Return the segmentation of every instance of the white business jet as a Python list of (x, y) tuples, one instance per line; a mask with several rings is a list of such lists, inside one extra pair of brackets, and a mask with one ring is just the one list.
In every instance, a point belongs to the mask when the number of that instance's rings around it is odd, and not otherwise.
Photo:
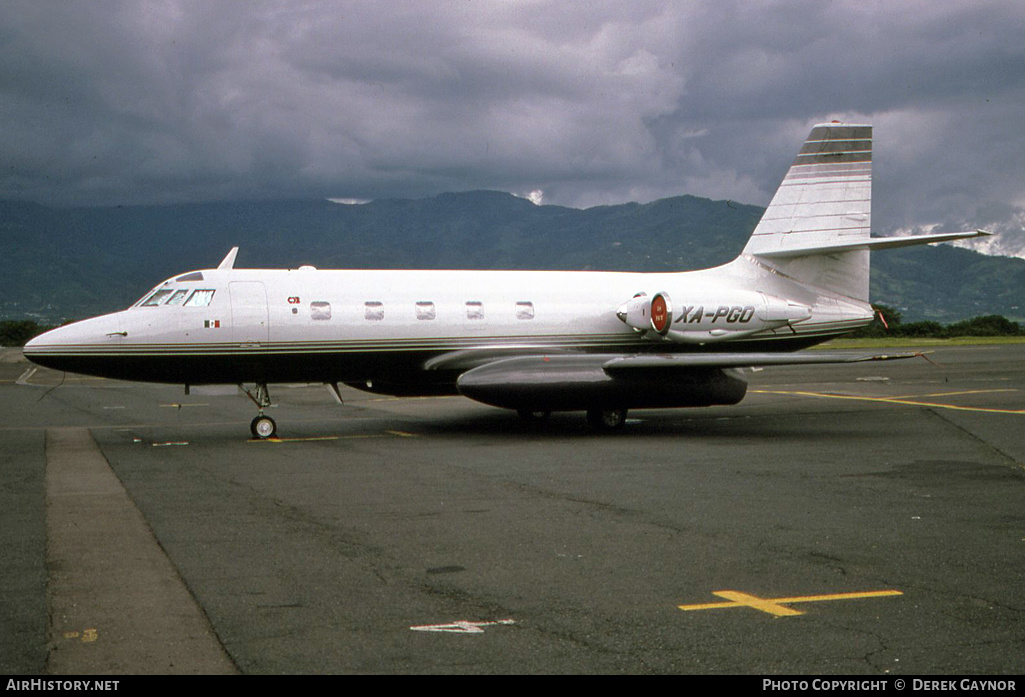
[(307, 266), (291, 270), (235, 270), (236, 247), (216, 268), (186, 273), (163, 282), (126, 310), (70, 324), (40, 335), (25, 346), (25, 355), (34, 363), (61, 370), (111, 378), (186, 385), (253, 384), (256, 390), (245, 390), (260, 409), (250, 428), (255, 438), (275, 437), (277, 424), (263, 412), (271, 404), (268, 383), (323, 382), (338, 391), (338, 383), (389, 395), (459, 394), (491, 405), (516, 410), (526, 419), (544, 419), (553, 411), (585, 411), (595, 428), (619, 428), (630, 408), (685, 407), (736, 404), (746, 393), (743, 367), (871, 360), (880, 356), (794, 352), (866, 325), (874, 316), (869, 301), (869, 251), (986, 235), (979, 231), (886, 238), (871, 238), (871, 127), (834, 122), (815, 126), (738, 259), (708, 270), (668, 273), (505, 271), (320, 270)]

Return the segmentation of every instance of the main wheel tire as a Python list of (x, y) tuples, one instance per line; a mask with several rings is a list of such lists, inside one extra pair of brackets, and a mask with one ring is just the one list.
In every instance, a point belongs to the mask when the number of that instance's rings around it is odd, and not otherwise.
[(251, 431), (254, 437), (258, 439), (268, 439), (276, 436), (276, 422), (270, 417), (261, 415), (254, 418), (251, 424)]
[(592, 409), (587, 412), (587, 419), (589, 424), (597, 430), (604, 431), (610, 431), (622, 428), (626, 421), (627, 415), (627, 409)]

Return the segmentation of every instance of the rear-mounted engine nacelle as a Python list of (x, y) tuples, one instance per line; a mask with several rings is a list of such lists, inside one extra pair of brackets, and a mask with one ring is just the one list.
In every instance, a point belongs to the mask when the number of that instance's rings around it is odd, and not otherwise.
[(619, 308), (616, 313), (618, 318), (629, 326), (642, 333), (652, 331), (664, 337), (671, 327), (673, 315), (673, 308), (669, 296), (662, 291), (650, 297), (645, 293), (640, 293)]
[(661, 291), (650, 297), (641, 292), (617, 309), (617, 317), (635, 330), (656, 339), (661, 338), (674, 342), (703, 344), (731, 340), (767, 330), (774, 330), (808, 320), (812, 309), (806, 305), (756, 291), (734, 290), (725, 293), (711, 292), (705, 290), (688, 295), (685, 303), (674, 307), (667, 293)]

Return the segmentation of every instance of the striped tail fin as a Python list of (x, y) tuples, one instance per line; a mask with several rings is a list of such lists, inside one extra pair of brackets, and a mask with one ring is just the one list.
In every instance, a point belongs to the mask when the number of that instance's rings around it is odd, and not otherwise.
[(757, 257), (795, 280), (860, 301), (867, 301), (869, 294), (869, 258), (868, 245), (871, 229), (871, 169), (872, 127), (868, 125), (833, 123), (815, 125), (744, 249), (743, 254)]

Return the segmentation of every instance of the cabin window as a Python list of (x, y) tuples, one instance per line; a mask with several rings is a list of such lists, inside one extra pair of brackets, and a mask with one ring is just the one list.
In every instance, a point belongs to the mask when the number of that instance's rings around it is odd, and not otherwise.
[(516, 303), (516, 318), (522, 320), (529, 320), (534, 318), (534, 307), (532, 302), (526, 301), (520, 301)]
[(415, 308), (417, 320), (434, 320), (436, 317), (436, 310), (434, 302), (417, 302)]
[(215, 293), (215, 290), (209, 289), (201, 289), (193, 292), (184, 305), (186, 307), (204, 307), (209, 306)]
[(466, 303), (467, 314), (467, 318), (471, 320), (484, 320), (484, 312), (483, 303), (479, 301), (470, 301)]
[(204, 280), (204, 275), (200, 272), (192, 272), (176, 278), (176, 281), (181, 282), (196, 281), (200, 281)]
[(384, 319), (384, 307), (383, 303), (375, 301), (369, 301), (365, 303), (365, 319), (375, 321), (379, 321)]
[(141, 306), (148, 307), (160, 305), (173, 291), (169, 289), (161, 289), (163, 290), (158, 290), (141, 303)]
[(331, 306), (329, 302), (319, 301), (315, 301), (310, 304), (311, 314), (311, 318), (314, 320), (331, 320)]
[(188, 290), (176, 290), (170, 297), (165, 304), (167, 306), (179, 306), (183, 304), (188, 294)]

